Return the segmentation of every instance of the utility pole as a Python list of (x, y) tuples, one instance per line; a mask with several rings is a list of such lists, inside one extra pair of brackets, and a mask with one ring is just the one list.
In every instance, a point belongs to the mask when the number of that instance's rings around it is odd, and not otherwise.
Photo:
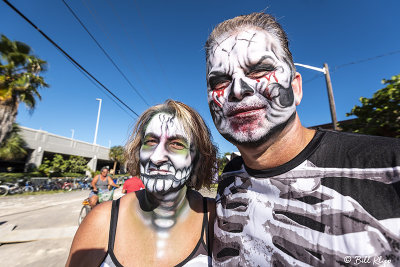
[(95, 99), (100, 102), (99, 103), (98, 113), (96, 126), (94, 139), (93, 144), (96, 145), (97, 136), (98, 130), (99, 121), (101, 109), (102, 99), (98, 98)]
[(338, 130), (337, 127), (337, 121), (335, 104), (332, 87), (329, 71), (329, 69), (327, 63), (324, 63), (325, 77), (328, 95), (330, 108), (331, 116), (334, 130)]
[(334, 130), (338, 130), (335, 103), (334, 99), (332, 86), (330, 77), (329, 70), (327, 63), (324, 63), (324, 67), (322, 69), (320, 68), (298, 63), (294, 63), (294, 65), (299, 66), (317, 71), (324, 73), (325, 77), (328, 95), (330, 110), (333, 128)]

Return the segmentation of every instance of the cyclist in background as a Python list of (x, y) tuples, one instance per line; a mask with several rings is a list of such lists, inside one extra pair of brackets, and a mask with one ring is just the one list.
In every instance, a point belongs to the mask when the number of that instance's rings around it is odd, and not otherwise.
[(89, 203), (91, 207), (92, 208), (93, 208), (97, 205), (98, 199), (98, 195), (99, 190), (103, 191), (107, 191), (108, 190), (108, 186), (113, 186), (119, 188), (119, 186), (113, 182), (113, 181), (110, 176), (108, 176), (109, 171), (109, 167), (103, 167), (100, 172), (100, 174), (95, 176), (91, 183), (93, 189), (92, 190), (89, 196)]

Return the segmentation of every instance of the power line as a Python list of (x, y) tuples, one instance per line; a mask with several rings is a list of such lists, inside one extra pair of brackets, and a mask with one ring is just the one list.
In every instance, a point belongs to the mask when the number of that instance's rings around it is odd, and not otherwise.
[(316, 79), (324, 76), (324, 74), (316, 74), (315, 76), (301, 83), (304, 84), (305, 84), (312, 81)]
[(398, 53), (400, 53), (400, 50), (397, 50), (383, 54), (368, 58), (343, 64), (335, 67), (334, 70), (351, 65), (362, 63), (373, 60), (383, 57), (391, 55)]
[(78, 21), (80, 24), (85, 30), (97, 45), (111, 62), (114, 66), (124, 78), (128, 83), (131, 87), (138, 95), (143, 101), (148, 106), (150, 106), (147, 102), (143, 97), (133, 85), (130, 81), (118, 66), (104, 49), (90, 32), (77, 15), (71, 8), (64, 0), (62, 0), (63, 2), (69, 10)]
[[(397, 50), (393, 51), (372, 57), (367, 58), (356, 61), (351, 62), (343, 64), (333, 67), (333, 71), (332, 69), (331, 72), (334, 72), (341, 68), (346, 67), (352, 65), (363, 63), (380, 58), (391, 55), (395, 54), (400, 53), (400, 50)], [(310, 82), (320, 77), (322, 77), (325, 75), (321, 74), (316, 74), (315, 76), (303, 82), (303, 84)]]
[[(139, 51), (139, 50), (136, 45), (136, 43), (128, 32), (126, 28), (127, 28), (122, 21), (121, 18), (116, 9), (112, 3), (112, 0), (105, 1), (111, 9), (111, 10), (113, 14), (120, 26), (126, 36), (130, 42), (133, 48), (133, 50)], [(143, 58), (141, 54), (141, 53), (137, 54), (136, 55), (140, 62), (142, 68), (147, 72), (149, 72), (149, 68), (146, 62)], [(141, 78), (141, 75), (138, 75), (137, 78), (139, 80), (143, 83), (143, 85), (147, 91), (151, 91), (146, 85)], [(124, 59), (125, 64), (127, 65), (129, 69), (131, 69), (129, 65), (130, 65), (134, 66), (129, 62), (131, 61), (126, 62)], [(151, 101), (152, 99), (154, 103), (155, 102), (154, 98), (150, 95)]]
[(153, 42), (148, 33), (149, 32), (147, 27), (141, 14), (139, 6), (136, 0), (133, 1), (136, 6), (136, 10), (138, 15), (138, 17), (142, 23), (145, 34), (154, 52), (154, 56), (159, 67), (161, 71), (162, 75), (164, 75), (164, 78), (166, 82), (166, 85), (169, 89), (171, 93), (175, 96), (176, 96), (175, 91), (170, 85), (170, 82), (168, 76), (165, 72), (160, 60), (159, 61), (159, 56)]
[[(101, 91), (105, 89), (102, 88), (96, 83), (82, 70), (77, 66), (76, 66), (74, 62), (70, 60), (67, 56), (64, 55), (62, 55), (66, 57), (66, 59), (70, 61), (72, 65), (74, 65), (89, 81), (96, 87)], [(113, 102), (123, 111), (129, 116), (133, 119), (135, 119), (134, 118), (131, 113), (127, 113), (129, 112), (121, 106), (117, 101), (108, 94), (105, 93), (106, 96)]]
[(95, 23), (96, 23), (98, 27), (103, 33), (115, 50), (122, 60), (132, 73), (136, 74), (138, 79), (141, 80), (139, 74), (133, 69), (135, 68), (131, 68), (131, 62), (125, 60), (128, 56), (124, 56), (123, 49), (121, 49), (119, 45), (113, 41), (112, 37), (107, 28), (101, 21), (100, 16), (98, 16), (96, 11), (94, 7), (92, 8), (90, 5), (88, 0), (87, 2), (89, 3), (85, 3), (86, 1), (82, 0), (83, 4), (91, 15)]
[(74, 66), (76, 66), (88, 75), (92, 79), (95, 81), (110, 94), (128, 109), (138, 117), (140, 116), (134, 111), (126, 104), (119, 98), (113, 93), (104, 85), (98, 80), (88, 71), (82, 66), (66, 52), (56, 43), (49, 37), (43, 32), (31, 21), (7, 0), (3, 0), (6, 4), (22, 17), (43, 36), (61, 52), (71, 61), (72, 61)]

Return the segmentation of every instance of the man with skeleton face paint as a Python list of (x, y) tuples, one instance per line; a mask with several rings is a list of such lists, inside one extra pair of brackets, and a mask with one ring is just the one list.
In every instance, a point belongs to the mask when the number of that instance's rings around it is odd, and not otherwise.
[[(294, 74), (293, 67), (280, 47), (278, 41), (267, 32), (254, 29), (248, 29), (234, 34), (218, 42), (208, 56), (207, 73), (208, 84), (209, 88), (208, 93), (209, 102), (215, 124), (223, 136), (233, 143), (239, 145), (243, 144), (253, 146), (265, 143), (269, 138), (295, 119), (295, 97), (292, 86), (292, 81), (296, 87), (296, 93), (300, 93), (298, 86), (300, 75)], [(301, 96), (297, 95), (298, 102)]]
[(216, 205), (216, 218), (214, 229), (213, 262), (216, 266), (327, 266), (359, 265), (361, 256), (369, 259), (369, 263), (386, 264), (397, 267), (400, 263), (400, 140), (319, 130), (310, 130), (302, 126), (296, 108), (302, 97), (302, 76), (296, 72), (285, 32), (272, 16), (262, 13), (254, 13), (224, 21), (213, 30), (206, 43), (207, 84), (208, 102), (215, 126), (222, 135), (239, 149), (241, 156), (233, 159), (226, 167), (219, 183)]
[[(216, 170), (216, 149), (212, 142), (210, 133), (202, 118), (195, 110), (180, 102), (169, 100), (163, 104), (152, 107), (145, 111), (138, 120), (131, 139), (127, 145), (126, 154), (128, 161), (128, 169), (132, 175), (139, 175), (146, 189), (133, 192), (111, 203), (102, 204), (91, 212), (81, 225), (74, 239), (67, 265), (75, 266), (79, 265), (114, 266), (205, 266), (211, 265), (211, 242), (215, 209), (215, 200), (202, 197), (196, 190), (209, 186)], [(108, 235), (101, 232), (105, 224), (110, 230)], [(89, 249), (98, 248), (94, 251)]]

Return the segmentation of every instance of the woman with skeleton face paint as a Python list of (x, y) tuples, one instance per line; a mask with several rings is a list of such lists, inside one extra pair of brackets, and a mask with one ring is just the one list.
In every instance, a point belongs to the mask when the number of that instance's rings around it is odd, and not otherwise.
[(82, 223), (74, 239), (67, 264), (71, 266), (184, 266), (208, 266), (211, 262), (211, 251), (215, 205), (214, 200), (202, 197), (196, 190), (204, 186), (208, 187), (216, 170), (216, 149), (211, 140), (210, 132), (199, 114), (183, 103), (169, 100), (163, 104), (151, 107), (140, 116), (126, 148), (128, 163), (128, 169), (132, 175), (139, 175), (145, 186), (145, 190), (130, 193), (118, 200), (102, 204), (95, 208)]

